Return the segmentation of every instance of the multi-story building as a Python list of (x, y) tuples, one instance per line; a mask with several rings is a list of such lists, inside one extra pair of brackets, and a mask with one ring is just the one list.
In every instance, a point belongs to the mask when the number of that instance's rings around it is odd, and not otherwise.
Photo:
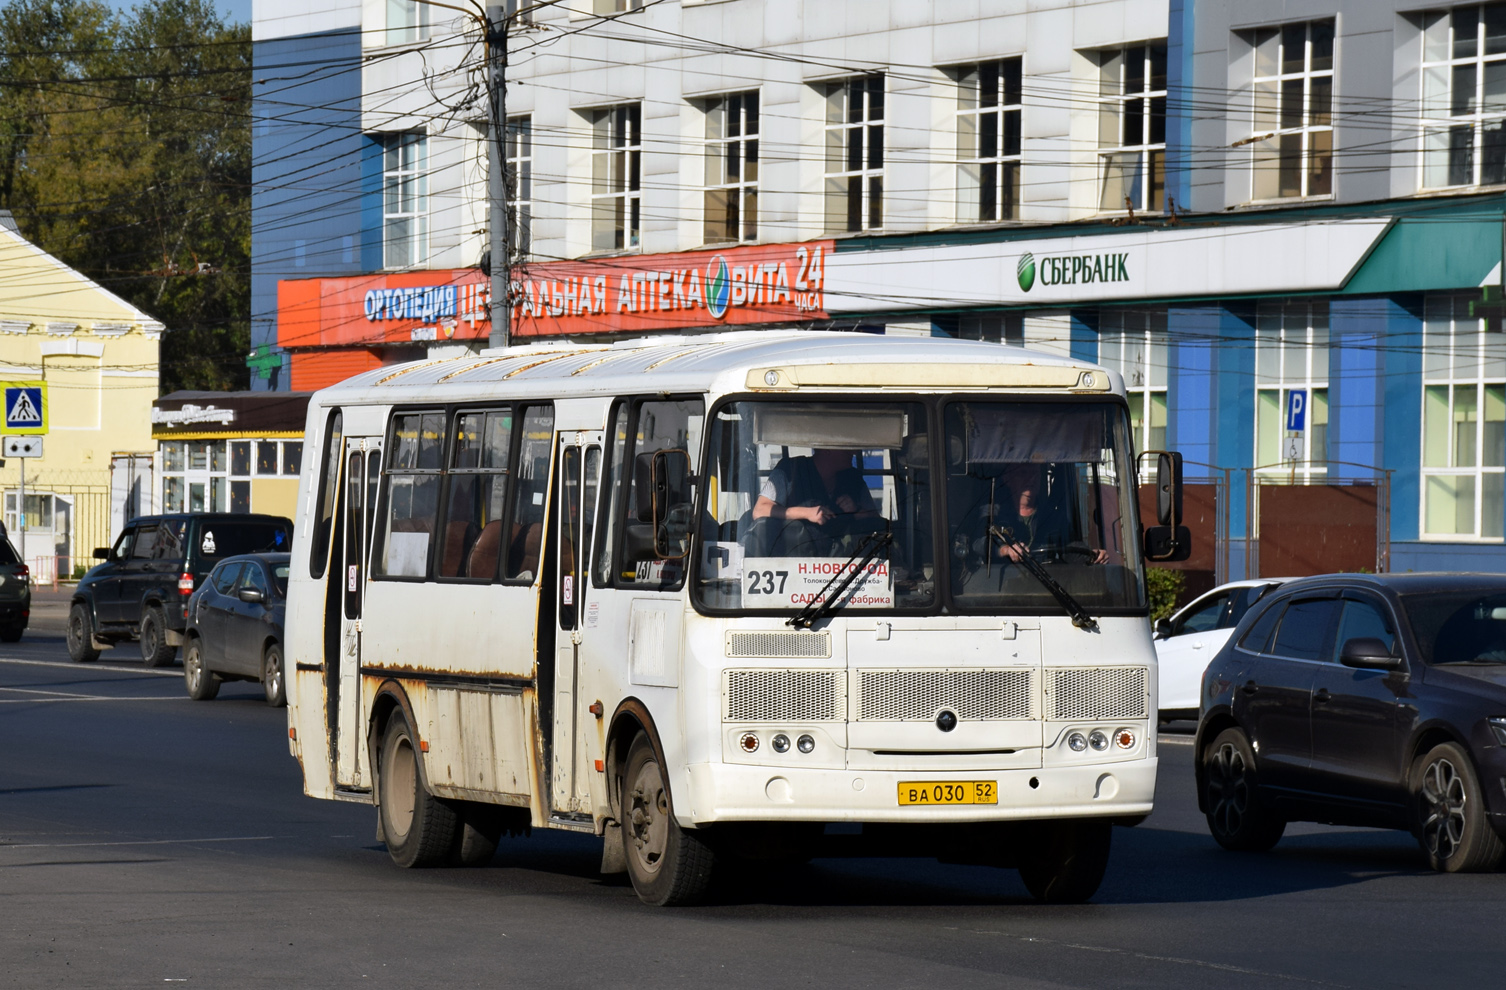
[[(589, 339), (669, 327), (803, 326), (990, 340), (1069, 353), (1124, 374), (1140, 447), (1181, 449), (1198, 479), (1208, 576), (1336, 566), (1497, 569), (1506, 559), (1506, 340), (1482, 290), (1502, 284), (1502, 193), (1506, 191), (1506, 5), (1252, 0), (934, 0), (572, 0), (523, 6), (511, 28), (503, 153), (513, 180), (515, 335)], [(456, 11), (415, 0), (256, 0), (254, 343), (286, 357), (258, 387), (313, 388), (380, 363), (482, 347), (488, 330), (484, 279), (475, 267), (486, 245), (487, 106), (480, 31)]]

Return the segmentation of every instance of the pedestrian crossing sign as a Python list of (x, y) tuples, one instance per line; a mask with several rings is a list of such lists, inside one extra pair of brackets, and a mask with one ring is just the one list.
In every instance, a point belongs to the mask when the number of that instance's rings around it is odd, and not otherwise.
[(46, 434), (48, 430), (48, 402), (46, 382), (41, 381), (3, 382), (4, 412), (5, 418), (2, 432), (8, 434)]

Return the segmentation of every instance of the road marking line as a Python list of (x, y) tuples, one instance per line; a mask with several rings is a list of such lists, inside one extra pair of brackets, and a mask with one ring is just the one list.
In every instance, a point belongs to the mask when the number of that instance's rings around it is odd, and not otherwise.
[(278, 838), (275, 836), (256, 836), (200, 838), (98, 842), (70, 843), (50, 843), (0, 844), (0, 851), (27, 848), (52, 848), (138, 846), (234, 842), (266, 841)]
[(7, 664), (43, 666), (82, 671), (104, 671), (156, 676), (182, 677), (181, 671), (171, 671), (146, 668), (129, 668), (88, 663), (82, 663), (38, 660), (18, 658), (0, 658), (0, 663)]
[[(122, 697), (100, 696), (80, 696), (62, 697), (54, 696), (18, 699), (0, 698), (0, 705), (9, 704), (67, 703), (76, 702), (125, 702), (148, 701), (177, 701), (188, 700), (186, 695), (166, 696)], [(19, 690), (17, 689), (0, 688), (0, 690)]]

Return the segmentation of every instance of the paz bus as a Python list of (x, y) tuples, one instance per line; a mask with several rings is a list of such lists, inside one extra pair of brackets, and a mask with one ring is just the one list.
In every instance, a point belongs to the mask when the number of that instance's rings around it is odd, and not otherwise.
[(602, 837), (602, 872), (627, 874), (645, 903), (685, 904), (705, 895), (718, 862), (869, 853), (921, 855), (1016, 870), (1040, 901), (1086, 900), (1102, 880), (1114, 825), (1135, 825), (1151, 811), (1156, 768), (1156, 676), (1142, 560), (1185, 554), (1177, 455), (1159, 454), (1159, 525), (1141, 529), (1128, 405), (1118, 375), (1082, 362), (990, 344), (839, 333), (762, 331), (588, 345), (551, 344), (380, 368), (318, 392), (311, 400), (287, 609), (289, 739), (309, 796), (375, 805), (378, 835), (400, 867), (485, 864), (505, 834), (552, 827)]

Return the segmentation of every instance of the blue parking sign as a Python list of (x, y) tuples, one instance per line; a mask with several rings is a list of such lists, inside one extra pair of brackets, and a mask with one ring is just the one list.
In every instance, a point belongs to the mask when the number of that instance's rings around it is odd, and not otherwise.
[(1305, 430), (1305, 422), (1308, 391), (1303, 389), (1289, 391), (1286, 412), (1286, 430), (1292, 432), (1301, 432)]

